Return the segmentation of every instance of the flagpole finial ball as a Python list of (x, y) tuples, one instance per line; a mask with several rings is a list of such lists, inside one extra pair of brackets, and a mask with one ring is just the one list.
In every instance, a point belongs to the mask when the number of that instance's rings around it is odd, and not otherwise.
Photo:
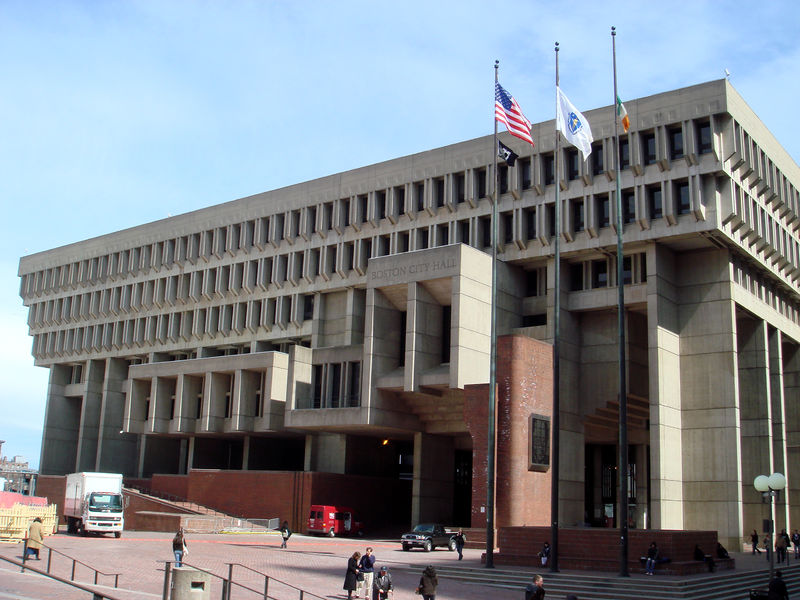
[(612, 26), (611, 29), (612, 35), (615, 35), (616, 31), (616, 30), (615, 26)]
[(495, 67), (496, 69), (499, 65), (499, 60), (495, 60)]
[(559, 42), (556, 41), (555, 44), (555, 51), (558, 52), (559, 50)]

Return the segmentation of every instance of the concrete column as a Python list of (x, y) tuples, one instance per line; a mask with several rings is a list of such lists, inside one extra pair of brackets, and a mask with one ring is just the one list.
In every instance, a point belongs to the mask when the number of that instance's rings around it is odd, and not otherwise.
[(788, 529), (800, 528), (800, 504), (796, 501), (800, 496), (800, 346), (784, 338), (783, 349), (783, 376), (787, 450), (786, 470), (787, 486), (789, 497), (795, 500), (794, 505), (790, 505), (789, 521)]
[(481, 281), (465, 275), (452, 277), (451, 316), (450, 387), (462, 389), (467, 384), (483, 383), (489, 379), (491, 343), (491, 282)]
[[(678, 291), (680, 334), (680, 393), (682, 413), (684, 524), (686, 529), (718, 530), (720, 542), (728, 548), (741, 548), (743, 529), (741, 505), (742, 499), (741, 447), (737, 406), (739, 395), (737, 380), (736, 307), (732, 299), (732, 282), (729, 257), (726, 251), (715, 249), (676, 257), (676, 270), (681, 273), (681, 286)], [(663, 449), (671, 453), (674, 449), (668, 446)]]
[(421, 283), (411, 282), (408, 286), (408, 297), (405, 375), (404, 387), (405, 391), (418, 391), (420, 374), (441, 364), (441, 344), (442, 308)]
[(426, 434), (417, 432), (414, 437), (414, 463), (412, 493), (412, 523), (437, 522), (448, 523), (452, 522), (452, 507), (454, 464), (454, 451), (453, 438)]
[(188, 454), (189, 440), (185, 438), (180, 439), (179, 462), (179, 468), (178, 473), (182, 475), (187, 474)]
[(654, 266), (650, 271), (647, 283), (648, 346), (650, 417), (650, 463), (651, 503), (650, 527), (657, 529), (680, 529), (684, 528), (683, 507), (683, 451), (681, 433), (681, 385), (679, 325), (674, 254), (670, 251), (655, 244), (648, 248), (647, 263)]
[(132, 476), (136, 468), (136, 436), (128, 434), (122, 434), (125, 402), (125, 383), (127, 379), (128, 367), (128, 362), (122, 359), (108, 358), (106, 363), (102, 402), (100, 436), (98, 442), (97, 461), (93, 470), (103, 472), (120, 472), (127, 476)]
[(250, 446), (251, 436), (245, 436), (243, 440), (242, 465), (242, 470), (249, 470), (249, 460)]
[(188, 473), (193, 467), (194, 463), (195, 443), (196, 439), (195, 436), (191, 436), (188, 441), (188, 446), (186, 462), (186, 472)]
[(347, 436), (343, 434), (318, 433), (306, 435), (306, 446), (304, 462), (304, 470), (344, 474), (346, 470), (347, 454)]
[[(767, 334), (768, 338), (769, 374), (772, 426), (771, 431), (773, 466), (773, 472), (778, 472), (786, 474), (788, 465), (786, 409), (785, 405), (784, 388), (783, 359), (782, 355), (783, 345), (783, 333), (769, 326)], [(788, 488), (777, 499), (775, 510), (775, 525), (777, 533), (788, 526), (791, 492)]]
[(743, 524), (746, 531), (756, 528), (761, 530), (761, 523), (766, 513), (761, 497), (753, 488), (753, 481), (756, 476), (762, 474), (770, 475), (773, 471), (773, 461), (770, 438), (770, 425), (772, 408), (769, 366), (770, 359), (768, 351), (767, 327), (764, 321), (754, 319), (747, 316), (737, 321), (739, 407), (741, 434), (742, 470)]
[(76, 397), (68, 397), (66, 393), (71, 367), (67, 365), (53, 365), (50, 369), (50, 373), (42, 439), (40, 462), (40, 473), (47, 475), (62, 475), (75, 472), (77, 464), (78, 442), (82, 400)]
[(77, 466), (77, 471), (91, 471), (96, 466), (98, 455), (98, 440), (100, 428), (103, 383), (105, 376), (105, 361), (99, 360), (90, 360), (86, 364), (84, 400), (83, 398), (79, 436)]

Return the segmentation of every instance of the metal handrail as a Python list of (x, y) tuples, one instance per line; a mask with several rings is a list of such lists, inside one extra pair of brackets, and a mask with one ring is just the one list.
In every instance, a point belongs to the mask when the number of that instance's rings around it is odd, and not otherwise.
[[(76, 565), (79, 564), (89, 569), (94, 572), (94, 584), (98, 585), (98, 574), (109, 577), (114, 576), (114, 588), (118, 588), (118, 580), (121, 573), (105, 573), (83, 562), (44, 544), (42, 546), (48, 550), (46, 573), (50, 574), (53, 553), (63, 556), (72, 561), (70, 581), (74, 581), (75, 577)], [(30, 565), (26, 567), (27, 557), (27, 544), (23, 549), (23, 556), (21, 566), (21, 572), (24, 572), (26, 568), (33, 569)]]
[(20, 567), (22, 573), (26, 569), (54, 580), (92, 594), (92, 600), (121, 600), (120, 598), (92, 589), (81, 584), (66, 579), (42, 570), (32, 567), (23, 565), (25, 561), (21, 562), (0, 555), (0, 559)]
[[(224, 577), (206, 569), (182, 561), (181, 564), (207, 574), (221, 580), (222, 584), (222, 591), (221, 600), (230, 600), (232, 586), (235, 585), (254, 593), (261, 595), (264, 600), (276, 600), (275, 598), (268, 595), (269, 585), (270, 580), (284, 585), (299, 592), (299, 600), (303, 600), (308, 596), (320, 600), (327, 600), (324, 597), (311, 593), (279, 579), (273, 578), (266, 574), (241, 563), (228, 563), (228, 578)], [(263, 592), (250, 587), (242, 583), (233, 580), (233, 566), (238, 566), (262, 576), (265, 578), (264, 588)], [(165, 571), (162, 600), (167, 600), (170, 586), (171, 568), (175, 561), (165, 561)]]

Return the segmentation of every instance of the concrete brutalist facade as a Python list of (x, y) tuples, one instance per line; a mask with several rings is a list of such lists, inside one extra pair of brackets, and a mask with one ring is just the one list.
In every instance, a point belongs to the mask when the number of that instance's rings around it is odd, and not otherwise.
[[(367, 475), (378, 472), (413, 477), (412, 516), (469, 525), (469, 512), (456, 499), (474, 446), (464, 418), (464, 386), (489, 382), (490, 230), (493, 142), (489, 136), (253, 196), (21, 258), (19, 271), (37, 365), (51, 369), (41, 460), (43, 474), (109, 469), (134, 476), (187, 472), (189, 468), (286, 469)], [(751, 483), (756, 474), (784, 471), (790, 485), (777, 506), (779, 529), (800, 523), (800, 379), (798, 167), (727, 81), (721, 80), (627, 102), (633, 130), (622, 137), (627, 361), (634, 526), (655, 528), (718, 530), (724, 545), (738, 548), (743, 532), (759, 526), (766, 512)], [(535, 150), (504, 133), (501, 138), (522, 157), (514, 168), (499, 168), (499, 331), (551, 342), (554, 304), (553, 246), (555, 185), (562, 200), (561, 523), (603, 525), (614, 521), (617, 391), (615, 228), (612, 109), (585, 112), (595, 134), (594, 152), (584, 164), (570, 146), (554, 157), (554, 121), (534, 125)], [(399, 443), (393, 462), (375, 458), (374, 445), (383, 437)], [(553, 159), (559, 160), (559, 181), (554, 181)], [(434, 483), (439, 497), (424, 495)]]

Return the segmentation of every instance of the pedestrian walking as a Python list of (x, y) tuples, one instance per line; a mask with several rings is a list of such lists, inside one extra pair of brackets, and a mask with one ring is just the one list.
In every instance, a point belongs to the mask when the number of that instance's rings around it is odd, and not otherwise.
[(758, 547), (759, 537), (755, 528), (753, 530), (750, 536), (751, 540), (752, 550), (752, 554), (760, 554), (761, 551)]
[(37, 516), (30, 525), (27, 535), (27, 541), (25, 551), (25, 556), (35, 556), (36, 560), (40, 560), (39, 552), (43, 544), (42, 520)]
[(791, 536), (791, 540), (794, 547), (794, 555), (795, 559), (800, 559), (800, 534), (796, 528)]
[(372, 547), (367, 547), (364, 555), (360, 558), (359, 565), (360, 574), (363, 575), (363, 579), (359, 579), (359, 592), (356, 597), (360, 595), (363, 589), (363, 598), (369, 599), (373, 585), (375, 558)]
[(763, 539), (763, 546), (766, 553), (766, 559), (769, 563), (771, 554), (773, 550), (772, 546), (772, 542), (769, 533), (765, 533)]
[(188, 551), (184, 534), (184, 529), (180, 528), (173, 539), (172, 545), (175, 561), (175, 567), (181, 567), (183, 561), (188, 554)]
[(768, 588), (768, 600), (789, 600), (788, 590), (786, 585), (782, 578), (782, 574), (781, 570), (775, 570), (775, 577), (770, 582)]
[(346, 573), (343, 585), (343, 589), (347, 591), (347, 597), (348, 599), (352, 598), (353, 593), (358, 587), (358, 579), (359, 571), (358, 566), (361, 555), (357, 550), (348, 560)]
[(375, 577), (372, 586), (373, 595), (371, 600), (388, 600), (393, 597), (393, 584), (391, 575), (389, 574), (386, 566), (381, 566), (379, 572)]
[(532, 583), (528, 584), (525, 589), (525, 600), (543, 600), (545, 597), (544, 581), (542, 576), (538, 574), (533, 576)]
[(463, 531), (460, 527), (458, 531), (454, 537), (455, 547), (458, 554), (458, 560), (462, 560), (463, 556), (463, 549), (466, 541), (466, 537), (463, 532)]
[(288, 521), (284, 520), (283, 524), (281, 526), (280, 531), (282, 539), (281, 548), (287, 548), (287, 540), (291, 537), (292, 533), (289, 527)]
[(783, 534), (778, 534), (775, 540), (775, 544), (776, 560), (777, 564), (780, 564), (786, 560), (787, 556), (786, 557), (787, 546), (786, 539)]
[(431, 565), (428, 565), (423, 571), (419, 584), (416, 590), (418, 594), (422, 595), (423, 600), (435, 600), (435, 596), (438, 583), (438, 579), (435, 568)]

